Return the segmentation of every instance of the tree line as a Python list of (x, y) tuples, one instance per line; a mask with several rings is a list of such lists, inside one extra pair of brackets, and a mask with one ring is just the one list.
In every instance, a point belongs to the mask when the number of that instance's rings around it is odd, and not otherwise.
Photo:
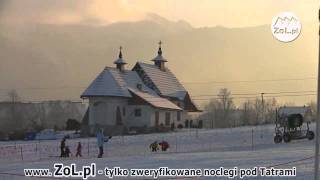
[[(280, 104), (277, 102), (276, 98), (266, 99), (259, 98), (251, 99), (246, 100), (237, 107), (234, 102), (231, 92), (226, 88), (222, 88), (217, 95), (217, 97), (210, 100), (204, 107), (204, 113), (197, 118), (205, 121), (205, 127), (210, 128), (225, 128), (232, 127), (250, 125), (269, 124), (275, 122), (276, 114), (276, 110), (281, 106), (290, 106), (295, 104), (290, 103)], [(316, 102), (311, 102), (306, 105), (310, 106), (313, 111), (316, 112)], [(313, 114), (313, 119), (315, 119), (315, 113)]]
[(65, 130), (67, 127), (67, 122), (69, 119), (71, 126), (75, 120), (80, 123), (87, 108), (87, 106), (81, 103), (76, 103), (69, 101), (45, 101), (37, 103), (26, 102), (22, 102), (16, 91), (13, 90), (8, 93), (8, 100), (0, 102), (0, 137), (6, 135), (14, 133), (23, 134), (26, 132), (37, 132), (46, 129)]

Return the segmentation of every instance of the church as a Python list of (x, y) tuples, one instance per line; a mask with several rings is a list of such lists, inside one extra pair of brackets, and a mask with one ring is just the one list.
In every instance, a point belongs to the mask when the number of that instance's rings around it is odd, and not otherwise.
[(81, 98), (89, 100), (89, 106), (87, 111), (83, 120), (83, 130), (88, 134), (94, 134), (97, 129), (103, 128), (107, 134), (120, 134), (127, 133), (131, 131), (146, 132), (153, 132), (161, 130), (168, 130), (179, 127), (180, 128), (184, 127), (188, 112), (201, 112), (192, 100), (187, 90), (182, 85), (175, 76), (166, 66), (167, 61), (162, 54), (161, 42), (159, 42), (159, 48), (156, 57), (151, 60), (153, 64), (137, 62), (130, 71), (125, 68), (127, 61), (123, 58), (121, 46), (118, 58), (114, 61), (115, 67), (105, 67), (99, 75), (92, 82), (86, 90), (82, 93)]

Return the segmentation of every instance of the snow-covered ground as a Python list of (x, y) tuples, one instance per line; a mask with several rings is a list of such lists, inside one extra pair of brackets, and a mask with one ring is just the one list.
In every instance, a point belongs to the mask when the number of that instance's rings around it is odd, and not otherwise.
[[(240, 168), (266, 167), (273, 166), (277, 168), (297, 168), (297, 176), (293, 179), (309, 179), (313, 178), (313, 167), (314, 141), (302, 140), (297, 140), (287, 144), (274, 144), (273, 139), (274, 127), (270, 125), (265, 126), (249, 127), (243, 127), (228, 129), (202, 130), (197, 130), (193, 129), (170, 133), (154, 134), (130, 136), (121, 136), (113, 137), (109, 142), (105, 144), (105, 153), (104, 158), (100, 159), (95, 158), (97, 154), (96, 142), (95, 138), (80, 139), (67, 140), (67, 145), (71, 147), (71, 151), (75, 152), (75, 146), (79, 140), (83, 146), (83, 158), (78, 158), (72, 157), (68, 159), (59, 159), (59, 141), (42, 141), (0, 142), (0, 179), (23, 179), (23, 169), (28, 168), (48, 168), (53, 170), (53, 164), (56, 162), (63, 162), (66, 166), (76, 162), (78, 167), (95, 162), (98, 169), (102, 169), (106, 166), (110, 167), (133, 168), (157, 168), (161, 167), (178, 168), (197, 168), (206, 169), (218, 168), (222, 166), (226, 168), (232, 168), (236, 166)], [(151, 153), (148, 147), (155, 140), (165, 140), (169, 142), (170, 148), (168, 152), (163, 152)], [(199, 179), (213, 179), (215, 178), (201, 177)], [(107, 177), (101, 176), (97, 178), (104, 179)], [(258, 179), (268, 179), (266, 178), (258, 177)], [(169, 179), (167, 176), (162, 179)]]

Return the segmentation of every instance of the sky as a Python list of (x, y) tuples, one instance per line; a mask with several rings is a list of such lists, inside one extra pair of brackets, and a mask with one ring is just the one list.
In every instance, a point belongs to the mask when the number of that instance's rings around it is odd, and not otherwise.
[(0, 0), (0, 22), (16, 24), (48, 23), (49, 24), (78, 24), (101, 25), (122, 21), (136, 21), (147, 18), (150, 13), (159, 15), (170, 20), (178, 21), (179, 20), (185, 20), (195, 27), (209, 27), (214, 26), (237, 27), (244, 27), (270, 24), (272, 17), (278, 13), (284, 11), (294, 12), (303, 22), (312, 23), (317, 22), (317, 10), (320, 4), (317, 0), (257, 0), (163, 0), (68, 0), (64, 1), (58, 0), (30, 0), (26, 1), (16, 0)]
[[(238, 27), (249, 27), (270, 24), (274, 16), (281, 12), (292, 12), (300, 19), (303, 24), (303, 31), (306, 23), (318, 24), (318, 11), (320, 4), (320, 0), (221, 0), (62, 0), (0, 0), (0, 24), (16, 24), (24, 26), (18, 26), (20, 31), (25, 26), (32, 26), (34, 24), (61, 24), (102, 26), (117, 22), (132, 21), (138, 21), (150, 18), (153, 20), (155, 14), (172, 21), (184, 20), (196, 28), (221, 26), (233, 28)], [(23, 33), (18, 33), (18, 36), (11, 39), (15, 40), (24, 40)], [(178, 69), (176, 74), (182, 74), (183, 71)], [(45, 49), (43, 54), (50, 52), (50, 49)], [(33, 52), (33, 49), (28, 46), (27, 49)], [(311, 58), (310, 62), (314, 63), (314, 58)], [(302, 78), (313, 76), (308, 74)], [(186, 87), (192, 89), (191, 84)], [(288, 77), (277, 77), (280, 79)], [(70, 52), (72, 52), (72, 48), (69, 48)], [(244, 79), (234, 79), (238, 81)], [(301, 37), (305, 36), (302, 32)], [(115, 49), (119, 48), (117, 44)], [(260, 78), (264, 80), (269, 78)], [(313, 86), (308, 88), (312, 90)], [(316, 71), (310, 70), (311, 73)], [(270, 33), (270, 38), (273, 38)], [(251, 89), (258, 88), (258, 86)], [(300, 76), (294, 77), (300, 78)]]

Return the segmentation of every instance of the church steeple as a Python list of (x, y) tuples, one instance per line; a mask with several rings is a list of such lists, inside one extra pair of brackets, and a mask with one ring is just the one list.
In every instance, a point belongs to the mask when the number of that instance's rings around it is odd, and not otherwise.
[(119, 52), (118, 59), (114, 61), (114, 64), (116, 64), (117, 69), (121, 70), (119, 71), (124, 71), (125, 69), (125, 67), (123, 67), (127, 64), (126, 62), (123, 58), (122, 53), (122, 46), (119, 47)]
[(160, 40), (158, 44), (159, 44), (158, 52), (157, 56), (153, 59), (152, 60), (156, 66), (158, 66), (160, 70), (165, 71), (165, 62), (167, 62), (167, 61), (162, 55), (162, 49), (161, 47), (162, 43)]

